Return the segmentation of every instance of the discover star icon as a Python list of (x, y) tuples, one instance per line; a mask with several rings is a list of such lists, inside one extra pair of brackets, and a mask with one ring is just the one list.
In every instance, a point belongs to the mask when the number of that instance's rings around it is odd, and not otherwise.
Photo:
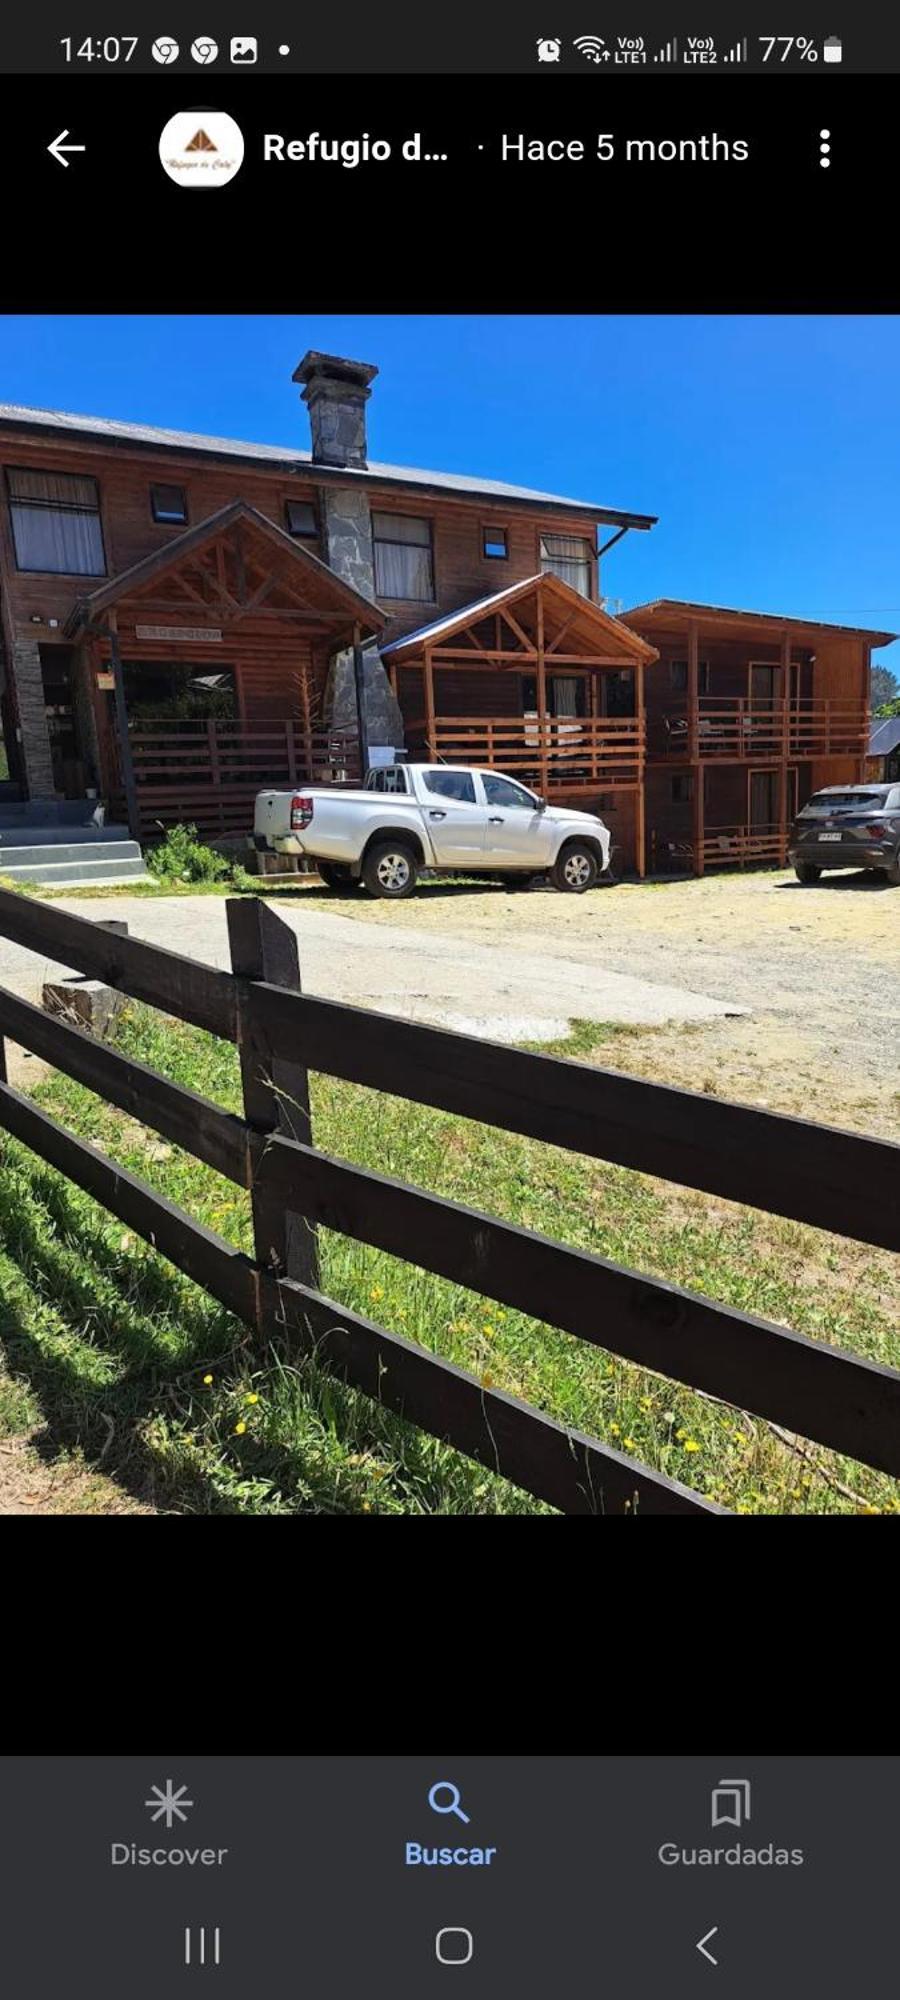
[(176, 1818), (180, 1821), (186, 1821), (188, 1812), (193, 1806), (194, 1802), (186, 1796), (186, 1786), (182, 1785), (176, 1790), (172, 1780), (168, 1779), (164, 1790), (157, 1786), (151, 1786), (152, 1797), (144, 1802), (154, 1822), (164, 1818), (167, 1830), (171, 1830)]

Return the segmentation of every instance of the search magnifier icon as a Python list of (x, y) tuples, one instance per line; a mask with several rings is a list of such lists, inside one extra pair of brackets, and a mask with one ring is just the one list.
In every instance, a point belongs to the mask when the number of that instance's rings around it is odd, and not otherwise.
[[(428, 1803), (433, 1811), (443, 1814), (455, 1813), (464, 1824), (469, 1824), (469, 1817), (461, 1807), (459, 1787), (448, 1781), (437, 1781), (428, 1791)], [(439, 1794), (448, 1794), (448, 1803), (442, 1803)]]

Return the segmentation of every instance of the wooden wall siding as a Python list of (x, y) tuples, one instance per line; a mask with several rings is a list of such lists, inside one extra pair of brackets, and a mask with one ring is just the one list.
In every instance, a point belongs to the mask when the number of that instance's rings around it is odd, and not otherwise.
[[(183, 529), (154, 522), (150, 505), (150, 483), (182, 484), (187, 494), (190, 527), (195, 525), (241, 497), (283, 528), (287, 500), (306, 500), (318, 505), (315, 471), (286, 472), (276, 465), (271, 470), (239, 461), (221, 464), (179, 453), (88, 444), (61, 436), (48, 441), (0, 433), (0, 465), (88, 474), (98, 480), (108, 577), (112, 577), (148, 555), (171, 544)], [(433, 523), (435, 598), (429, 603), (388, 600), (382, 607), (391, 617), (384, 639), (395, 638), (434, 617), (540, 571), (540, 534), (556, 532), (583, 537), (596, 545), (596, 523), (588, 516), (554, 516), (523, 503), (506, 509), (471, 498), (445, 499), (387, 486), (369, 489), (373, 507), (429, 518)], [(76, 599), (91, 587), (88, 578), (28, 575), (16, 571), (4, 478), (0, 483), (0, 519), (13, 622), (27, 622), (33, 611), (65, 620)], [(505, 528), (509, 553), (506, 560), (483, 557), (482, 537), (485, 526)], [(303, 544), (324, 558), (325, 550), (316, 542)]]

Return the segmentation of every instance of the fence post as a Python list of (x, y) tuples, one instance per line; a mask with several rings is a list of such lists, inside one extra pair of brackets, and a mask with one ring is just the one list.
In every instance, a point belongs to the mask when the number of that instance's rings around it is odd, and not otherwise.
[[(252, 990), (237, 986), (238, 1038), (245, 1118), (256, 1133), (281, 1132), (309, 1145), (312, 1140), (308, 1074), (305, 1064), (273, 1055), (268, 1038), (260, 1029), (253, 1010)], [(295, 991), (301, 990), (297, 940), (293, 931), (264, 900), (246, 897), (225, 899), (232, 970), (239, 980), (260, 980)], [(302, 1216), (286, 1212), (277, 1199), (262, 1196), (251, 1186), (255, 1252), (258, 1263), (315, 1289), (319, 1288), (318, 1230)]]

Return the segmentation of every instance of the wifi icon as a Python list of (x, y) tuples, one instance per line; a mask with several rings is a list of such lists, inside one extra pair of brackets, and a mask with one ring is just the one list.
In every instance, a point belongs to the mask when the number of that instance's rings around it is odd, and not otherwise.
[(600, 63), (607, 58), (607, 53), (603, 39), (595, 36), (582, 36), (574, 41), (574, 47), (588, 60), (596, 64)]

